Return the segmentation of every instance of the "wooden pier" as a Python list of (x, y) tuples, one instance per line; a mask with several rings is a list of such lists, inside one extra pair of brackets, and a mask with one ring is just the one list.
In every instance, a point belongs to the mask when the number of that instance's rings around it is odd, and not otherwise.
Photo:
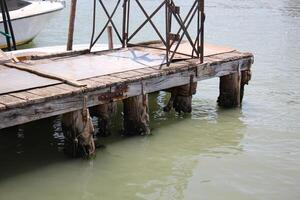
[[(115, 109), (117, 101), (123, 101), (123, 128), (126, 135), (136, 134), (145, 135), (150, 134), (148, 99), (148, 94), (159, 91), (166, 91), (172, 93), (169, 102), (163, 109), (167, 112), (173, 108), (176, 112), (188, 113), (192, 111), (192, 97), (196, 92), (198, 81), (212, 78), (220, 77), (220, 94), (217, 101), (220, 106), (227, 107), (240, 107), (243, 98), (244, 88), (251, 78), (251, 66), (253, 62), (253, 55), (230, 48), (204, 44), (204, 23), (206, 16), (204, 12), (204, 0), (194, 0), (189, 9), (185, 4), (186, 12), (181, 12), (180, 1), (170, 0), (162, 0), (156, 3), (156, 9), (150, 13), (144, 6), (142, 1), (117, 0), (114, 9), (109, 11), (105, 1), (99, 0), (100, 9), (108, 19), (97, 36), (96, 34), (96, 13), (98, 9), (95, 0), (93, 12), (93, 27), (89, 50), (71, 51), (49, 55), (20, 55), (7, 59), (0, 60), (0, 129), (18, 125), (33, 121), (58, 115), (62, 115), (62, 127), (65, 137), (65, 151), (73, 156), (84, 155), (91, 155), (95, 152), (94, 129), (91, 118), (90, 110), (98, 117), (100, 134), (107, 135), (110, 127), (111, 116)], [(143, 30), (146, 24), (150, 25), (155, 33), (145, 33), (158, 36), (160, 40), (133, 44), (135, 36)], [(72, 49), (76, 4), (76, 0), (72, 0), (69, 28), (67, 51)], [(93, 47), (101, 37), (107, 28), (108, 34), (109, 50), (93, 52)], [(133, 32), (131, 25), (132, 19), (138, 16), (131, 10), (140, 10), (146, 19)], [(154, 18), (157, 14), (163, 20), (165, 26), (162, 30), (155, 22)], [(113, 49), (113, 30), (116, 35), (122, 48)], [(115, 20), (116, 11), (122, 16), (122, 20)]]
[[(188, 112), (191, 110), (183, 108), (191, 105), (191, 98), (196, 88), (196, 82), (211, 78), (220, 77), (220, 96), (218, 100), (220, 106), (231, 107), (240, 106), (242, 99), (245, 84), (250, 80), (250, 69), (253, 62), (253, 55), (249, 53), (243, 53), (233, 49), (209, 45), (205, 45), (204, 60), (203, 64), (197, 59), (188, 58), (184, 55), (186, 51), (190, 51), (187, 45), (182, 44), (176, 57), (176, 61), (167, 66), (163, 58), (164, 52), (158, 48), (162, 44), (158, 42), (143, 44), (154, 48), (131, 47), (90, 53), (85, 51), (64, 53), (53, 55), (19, 57), (20, 62), (2, 61), (0, 68), (0, 92), (0, 129), (18, 125), (37, 120), (63, 114), (67, 120), (66, 127), (76, 132), (76, 139), (80, 136), (87, 146), (91, 144), (93, 129), (91, 124), (87, 125), (89, 118), (88, 108), (98, 106), (99, 115), (108, 118), (109, 114), (107, 107), (101, 108), (101, 105), (108, 105), (114, 102), (124, 100), (124, 126), (128, 132), (134, 132), (138, 134), (149, 134), (149, 123), (147, 99), (147, 94), (164, 90), (172, 93), (171, 100), (166, 111), (173, 106), (178, 111)], [(92, 73), (86, 73), (85, 64), (93, 68)], [(20, 72), (22, 76), (14, 77), (16, 71)], [(69, 70), (74, 70), (73, 74), (68, 74)], [(75, 130), (81, 122), (80, 130)], [(80, 74), (83, 67), (85, 74)], [(68, 137), (75, 138), (71, 133)], [(71, 115), (78, 112), (75, 117)], [(87, 135), (83, 136), (85, 131)]]

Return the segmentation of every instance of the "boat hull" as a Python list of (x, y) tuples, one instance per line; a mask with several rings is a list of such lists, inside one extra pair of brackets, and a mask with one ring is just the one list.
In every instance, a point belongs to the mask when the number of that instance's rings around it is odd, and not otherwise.
[[(27, 15), (20, 16), (16, 18), (12, 18), (11, 22), (12, 24), (13, 29), (16, 42), (17, 45), (19, 45), (27, 43), (34, 39), (40, 32), (49, 21), (52, 18), (63, 8), (61, 7), (60, 9), (52, 10), (47, 12), (43, 12), (25, 16)], [(0, 35), (0, 48), (6, 48), (7, 46), (6, 38), (2, 35)], [(4, 32), (4, 27), (2, 19), (0, 22), (0, 30)]]

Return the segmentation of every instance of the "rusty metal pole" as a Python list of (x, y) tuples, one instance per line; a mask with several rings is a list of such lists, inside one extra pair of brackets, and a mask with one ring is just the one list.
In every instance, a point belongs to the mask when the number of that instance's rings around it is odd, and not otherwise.
[(69, 23), (68, 33), (67, 46), (67, 51), (68, 51), (72, 50), (73, 46), (73, 42), (74, 28), (76, 12), (76, 8), (77, 0), (71, 0), (70, 10)]
[(205, 0), (201, 0), (200, 3), (201, 20), (201, 30), (202, 30), (200, 34), (201, 34), (200, 47), (201, 45), (200, 51), (201, 55), (200, 56), (200, 62), (203, 63), (204, 61), (204, 34), (205, 28), (204, 30), (205, 14)]

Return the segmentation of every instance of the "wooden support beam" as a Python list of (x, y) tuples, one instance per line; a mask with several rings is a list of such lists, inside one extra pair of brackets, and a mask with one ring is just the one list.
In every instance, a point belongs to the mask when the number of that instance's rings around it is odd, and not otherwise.
[(219, 90), (220, 93), (218, 98), (218, 102), (219, 106), (229, 108), (233, 107), (237, 107), (241, 105), (241, 90), (240, 92), (241, 86), (241, 73), (239, 72), (237, 72), (232, 74), (220, 77), (220, 81)]
[(190, 84), (183, 85), (178, 87), (172, 88), (168, 90), (167, 91), (171, 92), (171, 96), (169, 101), (167, 105), (164, 107), (164, 111), (167, 112), (169, 112), (173, 107), (175, 111), (179, 113), (183, 112), (184, 113), (191, 113), (192, 111), (192, 97), (195, 93), (196, 95), (197, 86), (197, 82), (193, 82), (192, 78)]
[[(83, 157), (89, 157), (95, 153), (95, 145), (93, 137), (94, 129), (88, 108), (86, 106), (81, 110), (79, 110), (63, 114), (62, 119), (62, 125), (63, 131), (65, 138), (65, 152), (69, 155), (76, 157), (80, 156)], [(84, 97), (84, 104), (86, 104), (86, 97)]]
[(110, 102), (112, 103), (102, 104), (91, 108), (92, 112), (98, 118), (98, 122), (99, 132), (96, 134), (103, 137), (109, 136), (110, 134), (111, 120), (114, 114), (116, 113), (117, 109), (117, 102)]
[(134, 135), (138, 134), (142, 135), (146, 135), (150, 134), (149, 120), (148, 107), (148, 96), (146, 93), (145, 95), (141, 95), (128, 98), (124, 100), (123, 99), (124, 107), (124, 134), (127, 135)]

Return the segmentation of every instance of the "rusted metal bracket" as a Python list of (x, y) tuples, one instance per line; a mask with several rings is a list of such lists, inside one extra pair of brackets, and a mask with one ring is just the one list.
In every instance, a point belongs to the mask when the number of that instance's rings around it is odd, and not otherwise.
[(170, 33), (169, 35), (169, 39), (173, 41), (179, 41), (180, 40), (180, 36), (181, 35), (177, 34)]
[(180, 13), (180, 7), (179, 6), (171, 5), (170, 7), (174, 13), (175, 13), (179, 15)]

